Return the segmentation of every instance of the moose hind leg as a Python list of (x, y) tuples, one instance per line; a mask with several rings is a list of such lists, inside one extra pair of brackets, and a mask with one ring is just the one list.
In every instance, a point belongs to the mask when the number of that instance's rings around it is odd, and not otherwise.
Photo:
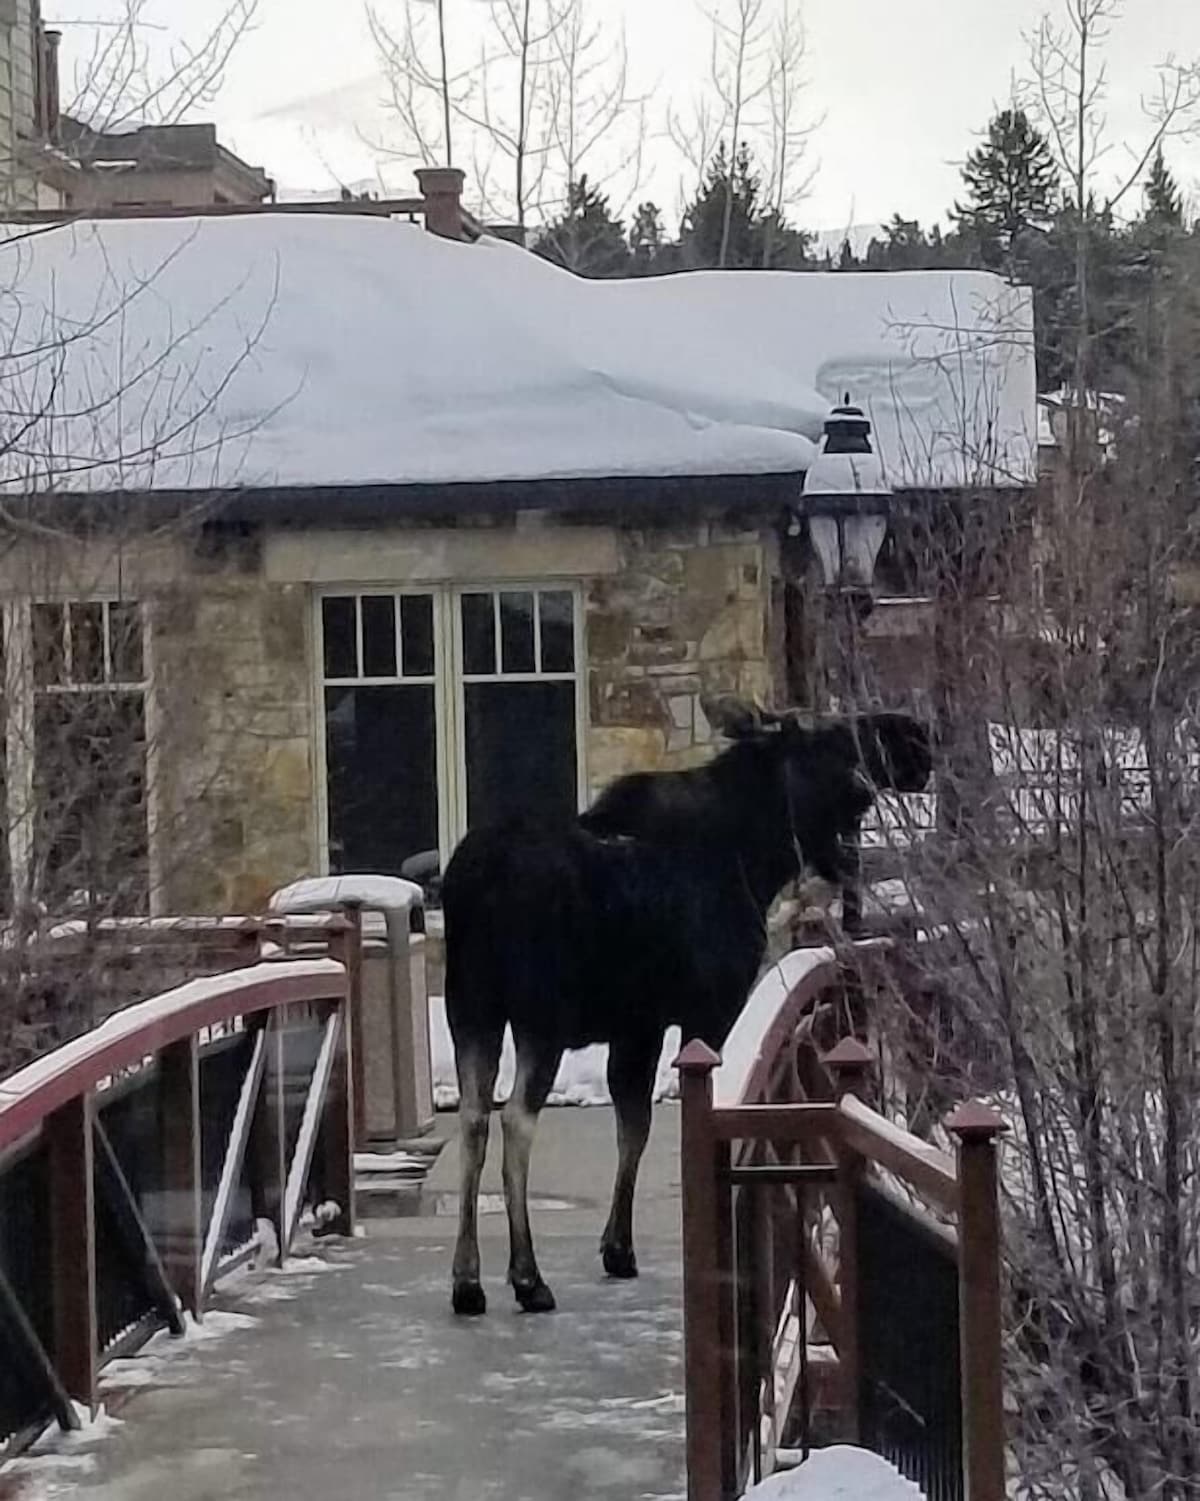
[(528, 1209), (528, 1184), (529, 1164), (539, 1115), (551, 1090), (561, 1057), (560, 1049), (518, 1038), (516, 1075), (513, 1091), (501, 1117), (504, 1136), (503, 1181), (510, 1235), (510, 1259), (509, 1278), (519, 1304), (526, 1313), (554, 1311), (555, 1297), (541, 1275), (534, 1252)]
[(601, 1252), (605, 1271), (612, 1278), (629, 1279), (639, 1275), (633, 1241), (633, 1207), (638, 1169), (650, 1133), (654, 1079), (662, 1044), (661, 1036), (626, 1042), (614, 1042), (610, 1049), (608, 1080), (617, 1118), (618, 1162), (611, 1212), (602, 1237)]
[(486, 1313), (486, 1298), (481, 1284), (477, 1221), (478, 1192), (486, 1156), (490, 1120), (503, 1033), (473, 1036), (455, 1047), (460, 1091), (460, 1184), (459, 1227), (452, 1268), (452, 1304), (455, 1314), (472, 1316)]

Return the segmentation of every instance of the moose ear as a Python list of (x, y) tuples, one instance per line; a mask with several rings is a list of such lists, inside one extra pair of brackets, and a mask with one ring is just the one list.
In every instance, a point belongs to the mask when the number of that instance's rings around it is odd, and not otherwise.
[(932, 750), (930, 734), (926, 727), (910, 716), (897, 713), (878, 713), (859, 717), (852, 721), (851, 727), (856, 739), (863, 768), (877, 788), (905, 793), (920, 792), (926, 787), (932, 771)]
[(753, 738), (779, 726), (776, 717), (767, 714), (756, 705), (741, 700), (731, 695), (723, 695), (711, 698), (702, 694), (700, 705), (712, 728), (730, 740), (743, 740)]

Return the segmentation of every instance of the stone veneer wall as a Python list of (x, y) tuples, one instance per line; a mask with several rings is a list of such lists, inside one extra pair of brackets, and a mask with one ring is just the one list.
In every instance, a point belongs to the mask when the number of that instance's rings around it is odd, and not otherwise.
[(782, 610), (772, 606), (778, 568), (774, 535), (769, 526), (732, 526), (726, 522), (702, 521), (668, 528), (626, 527), (618, 534), (619, 564), (616, 574), (590, 581), (586, 593), (586, 629), (589, 665), (587, 757), (589, 779), (593, 793), (617, 775), (633, 770), (675, 769), (698, 764), (711, 754), (712, 733), (700, 703), (701, 694), (733, 693), (765, 702), (775, 697), (775, 669), (782, 652)]
[(161, 907), (170, 912), (251, 912), (262, 909), (273, 888), (315, 869), (317, 854), (314, 787), (315, 725), (311, 676), (310, 593), (304, 586), (265, 585), (260, 578), (219, 573), (194, 577), (151, 600), (157, 754), (155, 860)]

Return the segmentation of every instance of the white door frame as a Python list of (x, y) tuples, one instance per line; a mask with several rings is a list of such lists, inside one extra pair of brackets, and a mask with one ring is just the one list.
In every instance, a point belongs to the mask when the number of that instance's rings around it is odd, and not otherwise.
[(391, 583), (324, 585), (312, 589), (310, 662), (314, 710), (313, 719), (314, 813), (316, 817), (318, 873), (330, 873), (329, 838), (330, 832), (322, 606), (324, 598), (380, 594), (432, 596), (434, 635), (434, 688), (439, 853), (443, 870), (467, 826), (465, 706), (460, 600), (465, 593), (568, 592), (574, 601), (574, 674), (531, 674), (530, 680), (574, 681), (577, 801), (581, 812), (588, 804), (587, 754), (588, 684), (583, 592), (578, 580), (545, 578), (536, 580), (472, 581), (466, 584), (395, 585)]

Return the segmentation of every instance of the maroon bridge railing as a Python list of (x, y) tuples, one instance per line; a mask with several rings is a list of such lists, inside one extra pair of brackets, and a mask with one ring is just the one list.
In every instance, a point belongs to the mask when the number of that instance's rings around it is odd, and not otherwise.
[(357, 924), (338, 915), (306, 925), (328, 951), (318, 957), (270, 960), (197, 980), (122, 1010), (103, 1023), (0, 1082), (0, 1446), (15, 1447), (53, 1417), (65, 1428), (78, 1425), (76, 1404), (95, 1408), (100, 1369), (163, 1327), (182, 1334), (185, 1313), (201, 1319), (208, 1294), (223, 1275), (266, 1250), (280, 1263), (289, 1252), (306, 1206), (320, 1207), (323, 1227), (348, 1235), (353, 1229), (354, 1072), (352, 1035), (360, 936)]
[(827, 1052), (820, 1045), (862, 1002), (832, 952), (785, 958), (782, 974), (762, 981), (727, 1045), (725, 1063), (703, 1044), (691, 1043), (681, 1052), (683, 1227), (689, 1501), (731, 1501), (776, 1467), (803, 1462), (814, 1442), (855, 1442), (882, 1454), (921, 1486), (929, 1501), (1004, 1501), (1004, 1455), (996, 1140), (1005, 1127), (994, 1113), (977, 1104), (960, 1107), (947, 1123), (958, 1147), (951, 1156), (893, 1124), (866, 1104), (872, 1054), (851, 1036)]

